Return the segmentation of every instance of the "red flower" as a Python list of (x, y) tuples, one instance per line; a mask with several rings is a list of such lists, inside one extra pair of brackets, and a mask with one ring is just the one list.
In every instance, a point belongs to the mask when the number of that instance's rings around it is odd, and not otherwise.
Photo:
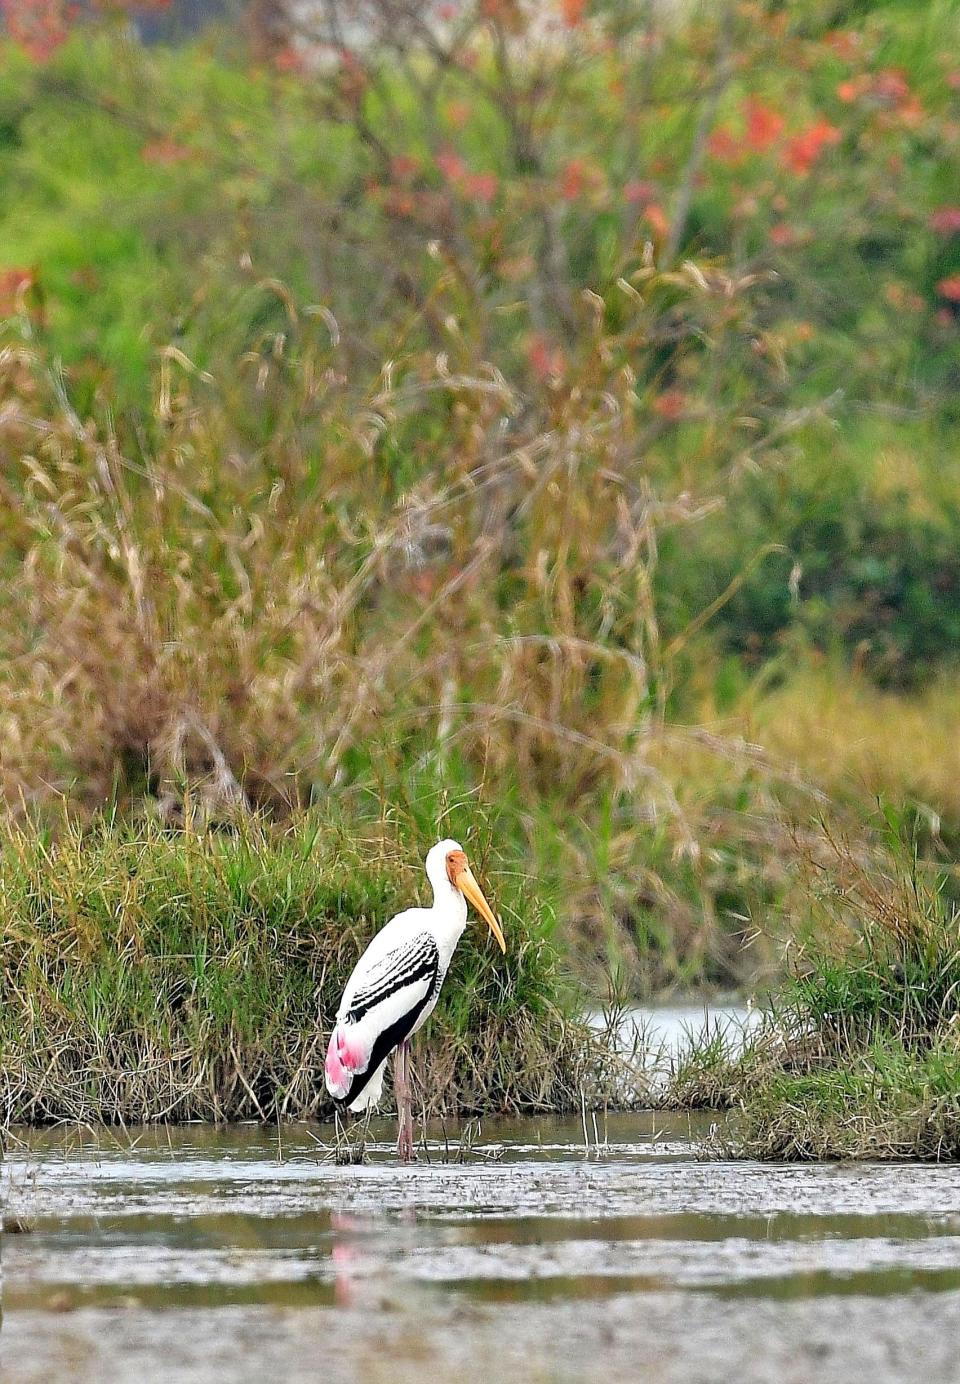
[(921, 312), (925, 306), (925, 302), (922, 296), (909, 290), (902, 282), (894, 280), (889, 282), (884, 286), (883, 295), (888, 304), (899, 312)]
[(445, 109), (446, 120), (457, 129), (461, 128), (467, 123), (472, 113), (472, 107), (469, 102), (455, 100), (448, 103)]
[(797, 238), (795, 229), (784, 221), (773, 225), (768, 236), (772, 244), (779, 248), (787, 247), (793, 244)]
[(20, 310), (23, 294), (36, 284), (35, 272), (31, 268), (12, 267), (0, 270), (0, 317), (11, 316)]
[(860, 76), (842, 81), (837, 85), (836, 94), (840, 101), (849, 104), (861, 98), (870, 88), (870, 77), (862, 73)]
[(413, 194), (406, 188), (388, 187), (390, 188), (372, 188), (371, 191), (373, 195), (379, 198), (385, 210), (393, 215), (401, 217), (412, 217), (416, 209), (416, 204)]
[(873, 84), (873, 93), (879, 100), (895, 105), (899, 105), (906, 101), (911, 95), (910, 89), (902, 70), (890, 68), (883, 70), (877, 74)]
[(838, 57), (847, 62), (853, 61), (857, 55), (861, 42), (861, 37), (859, 33), (842, 30), (833, 30), (825, 36), (824, 42)]
[(669, 231), (669, 220), (663, 209), (656, 203), (649, 203), (644, 210), (643, 217), (657, 238), (664, 239)]
[(677, 422), (683, 415), (686, 404), (686, 395), (679, 389), (673, 388), (665, 391), (654, 398), (652, 402), (653, 411), (660, 417), (670, 422)]
[(11, 38), (20, 45), (34, 62), (41, 63), (48, 61), (67, 38), (71, 22), (75, 16), (74, 7), (61, 0), (30, 0), (29, 4), (21, 0), (0, 0), (0, 15)]
[(501, 23), (511, 32), (516, 33), (521, 29), (523, 16), (518, 0), (480, 0), (479, 12), (483, 18)]
[(765, 105), (754, 98), (749, 98), (744, 104), (744, 112), (746, 123), (746, 141), (750, 148), (759, 152), (767, 151), (778, 139), (784, 128), (784, 119), (774, 108)]
[(562, 349), (542, 335), (534, 335), (528, 342), (526, 353), (528, 362), (536, 375), (542, 380), (556, 379), (562, 375), (565, 367), (565, 359)]
[(560, 171), (558, 181), (559, 193), (564, 200), (574, 201), (587, 194), (598, 194), (604, 190), (605, 182), (604, 175), (599, 167), (581, 158), (573, 158)]
[(478, 201), (488, 203), (492, 201), (496, 195), (499, 185), (498, 176), (492, 172), (481, 172), (466, 175), (463, 181), (464, 190), (466, 195)]
[(561, 171), (559, 187), (561, 196), (568, 201), (574, 201), (583, 193), (586, 180), (586, 168), (582, 159), (573, 159), (568, 162)]
[(451, 150), (444, 150), (437, 155), (436, 162), (438, 169), (447, 179), (454, 181), (462, 179), (466, 172), (466, 167), (461, 157)]
[(929, 222), (930, 229), (942, 235), (951, 235), (960, 232), (960, 207), (954, 206), (938, 208), (930, 217)]
[(391, 173), (395, 180), (404, 181), (414, 177), (420, 170), (420, 160), (412, 155), (400, 154), (394, 156), (391, 161)]
[(304, 62), (302, 54), (292, 45), (287, 45), (275, 54), (273, 61), (277, 70), (282, 73), (301, 73), (304, 69)]
[(841, 139), (840, 131), (826, 120), (821, 118), (788, 142), (785, 153), (787, 163), (793, 172), (799, 175), (807, 173), (817, 160), (824, 148), (835, 144)]
[(719, 126), (710, 135), (707, 142), (707, 148), (712, 157), (722, 164), (733, 165), (741, 161), (743, 156), (741, 145), (728, 128), (724, 126)]
[(560, 0), (560, 8), (564, 24), (568, 27), (573, 28), (577, 27), (582, 23), (585, 16), (586, 0)]
[(147, 142), (141, 149), (141, 156), (145, 162), (165, 166), (175, 165), (193, 157), (194, 151), (187, 147), (177, 143), (172, 137), (164, 136)]
[(636, 180), (625, 184), (623, 190), (623, 199), (630, 204), (643, 206), (650, 202), (655, 192), (654, 186), (650, 181)]
[(960, 274), (954, 274), (939, 281), (936, 286), (940, 296), (951, 302), (960, 303)]

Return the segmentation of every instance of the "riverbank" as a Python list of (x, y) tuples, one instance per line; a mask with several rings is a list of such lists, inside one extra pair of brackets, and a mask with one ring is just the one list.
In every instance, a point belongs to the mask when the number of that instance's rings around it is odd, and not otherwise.
[(724, 1110), (733, 1112), (714, 1142), (716, 1151), (737, 1157), (804, 1161), (858, 1159), (956, 1161), (960, 1156), (960, 919), (934, 878), (903, 850), (891, 852), (882, 866), (859, 858), (836, 842), (830, 873), (818, 873), (819, 890), (810, 892), (810, 915), (793, 974), (780, 989), (757, 1025), (738, 1034), (716, 1030), (699, 1035), (676, 1062), (662, 1097), (667, 1108)]
[[(5, 1122), (139, 1123), (157, 1121), (319, 1118), (333, 1111), (321, 1080), (325, 1042), (344, 982), (365, 944), (388, 917), (426, 894), (418, 862), (383, 830), (362, 832), (314, 814), (273, 832), (246, 818), (219, 832), (168, 832), (153, 824), (46, 835), (10, 833), (0, 846), (4, 924), (0, 952), (0, 1108)], [(479, 842), (473, 856), (508, 933), (506, 957), (488, 946), (479, 928), (467, 927), (436, 1012), (417, 1045), (417, 1107), (430, 1113), (578, 1110), (611, 1097), (618, 1078), (613, 1043), (582, 1020), (552, 939), (554, 916)]]

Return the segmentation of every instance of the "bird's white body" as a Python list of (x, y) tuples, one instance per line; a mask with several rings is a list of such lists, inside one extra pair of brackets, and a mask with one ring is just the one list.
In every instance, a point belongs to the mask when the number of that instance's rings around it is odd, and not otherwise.
[(433, 1011), (456, 948), (467, 922), (467, 899), (448, 877), (447, 861), (451, 853), (463, 854), (457, 842), (445, 839), (430, 850), (425, 863), (434, 898), (431, 908), (411, 908), (395, 916), (378, 932), (360, 958), (348, 981), (338, 1010), (325, 1065), (326, 1086), (331, 1095), (357, 1113), (377, 1104), (381, 1098), (385, 1065), (392, 1050), (419, 1030)]

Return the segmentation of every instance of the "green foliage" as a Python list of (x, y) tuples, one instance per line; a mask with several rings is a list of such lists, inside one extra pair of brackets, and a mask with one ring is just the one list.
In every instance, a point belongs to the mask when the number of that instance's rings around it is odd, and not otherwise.
[[(755, 668), (795, 649), (798, 636), (820, 653), (851, 657), (881, 685), (916, 686), (944, 663), (955, 664), (960, 648), (960, 500), (951, 471), (917, 489), (878, 490), (884, 461), (861, 463), (859, 457), (840, 467), (814, 446), (806, 464), (791, 476), (769, 472), (746, 481), (734, 508), (705, 523), (692, 539), (686, 536), (664, 546), (658, 578), (665, 617), (679, 628), (708, 602), (717, 590), (732, 592), (711, 625), (718, 645)], [(917, 445), (931, 447), (932, 438), (919, 432)]]
[(960, 1159), (960, 1087), (957, 1080), (957, 1052), (955, 1043), (945, 1042), (930, 1051), (918, 1052), (889, 1039), (851, 1057), (845, 1065), (800, 1075), (783, 1074), (770, 1078), (749, 1094), (738, 1122), (733, 1147), (740, 1155), (796, 1161), (850, 1159), (907, 1159), (942, 1162)]

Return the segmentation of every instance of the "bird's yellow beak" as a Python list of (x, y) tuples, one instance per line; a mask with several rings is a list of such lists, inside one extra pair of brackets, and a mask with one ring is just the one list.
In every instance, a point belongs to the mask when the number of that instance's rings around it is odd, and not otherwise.
[(502, 952), (506, 952), (505, 939), (499, 923), (487, 902), (468, 864), (457, 873), (456, 885), (485, 921), (493, 934)]

